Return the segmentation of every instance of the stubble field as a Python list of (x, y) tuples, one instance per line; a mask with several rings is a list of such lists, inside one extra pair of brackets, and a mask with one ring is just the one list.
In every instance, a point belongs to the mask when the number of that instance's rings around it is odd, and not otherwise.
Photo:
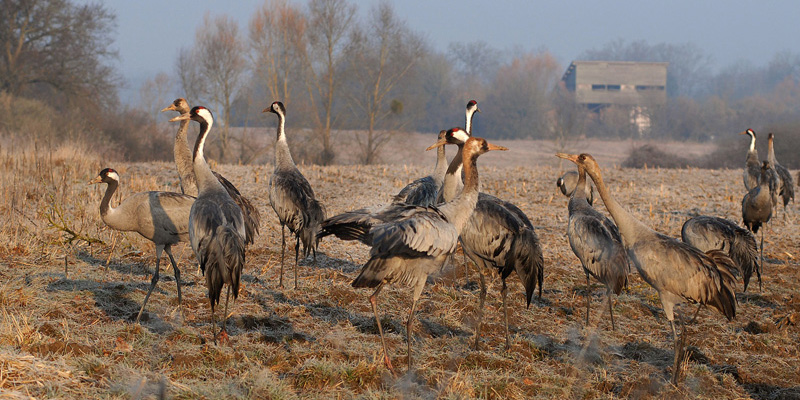
[[(737, 316), (733, 322), (706, 308), (687, 330), (692, 351), (680, 385), (672, 386), (672, 337), (655, 292), (634, 273), (624, 294), (613, 299), (617, 331), (612, 331), (602, 303), (606, 290), (594, 280), (588, 288), (577, 258), (572, 254), (566, 237), (567, 201), (555, 188), (555, 180), (568, 165), (559, 166), (552, 149), (538, 142), (498, 142), (512, 151), (489, 153), (479, 160), (483, 191), (515, 203), (531, 218), (543, 247), (545, 266), (544, 294), (526, 310), (522, 285), (514, 274), (508, 280), (512, 348), (505, 351), (499, 276), (492, 270), (480, 350), (471, 349), (479, 291), (475, 266), (465, 267), (460, 251), (455, 264), (430, 280), (418, 305), (412, 336), (413, 370), (406, 372), (405, 318), (410, 307), (410, 291), (402, 286), (384, 289), (379, 300), (395, 374), (384, 368), (377, 326), (367, 299), (372, 291), (349, 286), (368, 257), (368, 247), (327, 237), (321, 244), (317, 266), (309, 258), (299, 264), (299, 289), (293, 289), (293, 249), (287, 246), (286, 288), (278, 288), (281, 231), (266, 194), (271, 165), (215, 167), (250, 197), (262, 215), (261, 233), (248, 251), (239, 299), (231, 308), (227, 341), (211, 344), (210, 312), (204, 282), (187, 243), (173, 248), (182, 272), (184, 317), (178, 311), (175, 284), (166, 257), (162, 260), (161, 279), (140, 325), (133, 322), (148, 288), (154, 263), (154, 245), (134, 233), (115, 234), (100, 221), (98, 207), (104, 188), (85, 185), (103, 166), (117, 168), (122, 178), (118, 199), (145, 190), (177, 190), (177, 176), (172, 163), (123, 163), (102, 159), (87, 148), (64, 148), (52, 151), (3, 147), (0, 151), (2, 230), (0, 237), (0, 398), (472, 398), (800, 398), (800, 298), (798, 294), (799, 216), (794, 202), (767, 227), (765, 239), (764, 290), (760, 292), (754, 278), (747, 293), (737, 293)], [(634, 170), (617, 168), (630, 143), (577, 143), (572, 150), (594, 152), (618, 201), (646, 224), (676, 238), (687, 218), (701, 214), (725, 217), (740, 223), (740, 202), (744, 192), (740, 170)], [(378, 166), (300, 166), (330, 215), (385, 202), (408, 182), (431, 172), (434, 154), (420, 152), (434, 138), (422, 134)], [(586, 295), (593, 301), (590, 325), (584, 326)], [(693, 307), (678, 310), (692, 314)]]

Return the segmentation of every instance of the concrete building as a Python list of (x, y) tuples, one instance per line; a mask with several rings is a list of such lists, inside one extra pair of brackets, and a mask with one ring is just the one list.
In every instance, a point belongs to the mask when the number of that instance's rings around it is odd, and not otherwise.
[(641, 133), (649, 128), (650, 123), (647, 108), (665, 104), (667, 99), (666, 92), (667, 69), (668, 63), (664, 62), (591, 61), (573, 61), (563, 75), (562, 80), (564, 87), (575, 94), (576, 101), (580, 104), (584, 104), (591, 110), (599, 112), (608, 107), (615, 106), (630, 108), (631, 122), (637, 126)]

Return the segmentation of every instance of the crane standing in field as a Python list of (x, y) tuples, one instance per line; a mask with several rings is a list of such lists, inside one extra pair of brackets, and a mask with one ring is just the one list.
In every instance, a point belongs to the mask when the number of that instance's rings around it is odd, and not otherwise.
[(322, 221), (326, 218), (325, 208), (316, 198), (313, 190), (307, 180), (298, 169), (293, 160), (289, 149), (285, 132), (285, 118), (286, 110), (282, 102), (276, 101), (261, 112), (272, 112), (278, 116), (278, 123), (275, 150), (275, 167), (269, 183), (269, 197), (271, 205), (278, 217), (282, 228), (282, 240), (281, 263), (279, 286), (283, 288), (283, 278), (285, 247), (285, 230), (286, 226), (295, 236), (295, 261), (294, 272), (295, 290), (298, 286), (297, 269), (300, 242), (302, 241), (304, 258), (308, 256), (309, 252), (313, 252), (314, 263), (316, 264), (316, 252), (318, 244), (318, 235)]
[(213, 173), (204, 158), (204, 145), (213, 123), (213, 115), (206, 107), (196, 106), (186, 113), (172, 119), (170, 121), (194, 120), (200, 124), (200, 131), (193, 152), (193, 166), (198, 188), (198, 196), (191, 208), (188, 221), (190, 242), (201, 269), (205, 277), (212, 314), (212, 333), (215, 344), (218, 334), (214, 333), (216, 322), (214, 311), (219, 302), (223, 284), (228, 284), (222, 327), (220, 329), (220, 334), (226, 329), (228, 302), (232, 290), (234, 299), (238, 298), (240, 278), (245, 262), (245, 224), (242, 211)]
[[(586, 193), (592, 191), (587, 181), (585, 171), (582, 166), (578, 164), (578, 179), (573, 188), (568, 207), (569, 213), (569, 219), (567, 232), (571, 249), (581, 262), (586, 277), (587, 289), (586, 325), (589, 325), (590, 300), (589, 285), (590, 274), (605, 285), (612, 329), (615, 330), (611, 297), (612, 292), (618, 296), (626, 284), (629, 271), (629, 263), (627, 254), (621, 242), (621, 238), (617, 227), (606, 217), (593, 208), (588, 201)], [(567, 158), (567, 154), (557, 153), (558, 158)]]
[(743, 279), (744, 290), (746, 293), (752, 273), (756, 271), (758, 282), (761, 287), (761, 277), (758, 265), (758, 250), (755, 238), (749, 230), (742, 228), (733, 222), (723, 218), (707, 216), (697, 216), (686, 221), (683, 225), (681, 231), (682, 241), (687, 243), (705, 252), (712, 250), (720, 250), (727, 253), (734, 263), (741, 271)]
[[(475, 338), (475, 350), (479, 347), (484, 304), (487, 293), (487, 286), (484, 272), (492, 267), (500, 274), (502, 282), (501, 296), (503, 305), (506, 348), (510, 348), (510, 340), (508, 324), (508, 312), (506, 300), (508, 290), (506, 279), (514, 270), (521, 280), (526, 292), (526, 301), (528, 308), (538, 283), (540, 299), (542, 290), (543, 276), (543, 256), (541, 246), (532, 224), (525, 214), (515, 205), (485, 193), (480, 192), (475, 209), (461, 233), (460, 239), (465, 255), (478, 266), (481, 288)], [(470, 136), (463, 129), (454, 128), (447, 132), (445, 142), (459, 146), (459, 153)], [(449, 180), (459, 179), (459, 175), (454, 172), (460, 169), (461, 159), (453, 158), (445, 178), (445, 186), (452, 185)], [(449, 195), (445, 191), (445, 200), (450, 200)]]
[(88, 184), (107, 183), (107, 188), (100, 205), (100, 211), (103, 222), (111, 228), (120, 231), (135, 231), (155, 244), (156, 254), (156, 265), (149, 289), (136, 318), (138, 324), (150, 296), (159, 279), (160, 261), (162, 251), (166, 251), (172, 265), (176, 282), (179, 307), (182, 307), (180, 272), (172, 253), (171, 246), (180, 242), (187, 242), (189, 238), (189, 214), (195, 198), (191, 196), (171, 192), (153, 191), (137, 193), (128, 197), (116, 207), (110, 207), (110, 201), (119, 184), (119, 175), (114, 169), (105, 168)]
[[(744, 225), (756, 235), (762, 224), (765, 224), (771, 220), (773, 206), (771, 192), (767, 177), (771, 169), (768, 162), (764, 161), (761, 167), (761, 172), (760, 183), (752, 189), (743, 197), (742, 204), (742, 214)], [(760, 253), (759, 278), (763, 273), (763, 246), (764, 230), (761, 229)]]
[[(684, 302), (697, 303), (711, 307), (725, 316), (729, 321), (736, 317), (735, 279), (731, 271), (736, 268), (729, 257), (720, 251), (715, 250), (705, 253), (690, 245), (654, 231), (635, 218), (612, 197), (602, 178), (600, 167), (590, 154), (571, 155), (565, 154), (561, 157), (567, 159), (585, 168), (587, 173), (592, 179), (607, 209), (616, 223), (621, 235), (623, 244), (631, 260), (642, 278), (658, 292), (664, 312), (672, 330), (674, 341), (673, 383), (677, 383), (679, 376), (682, 345), (678, 338), (674, 323), (674, 306)], [(681, 337), (686, 337), (685, 329)]]
[[(385, 217), (386, 222), (374, 225), (370, 228), (371, 244), (370, 257), (357, 278), (352, 282), (352, 286), (358, 288), (362, 287), (377, 288), (369, 298), (374, 313), (381, 338), (384, 354), (384, 361), (388, 368), (392, 369), (387, 350), (377, 306), (377, 297), (384, 285), (394, 283), (409, 284), (413, 289), (412, 304), (406, 325), (406, 337), (408, 349), (408, 365), (410, 370), (412, 363), (410, 333), (416, 304), (421, 294), (429, 274), (441, 268), (447, 256), (456, 250), (459, 233), (472, 213), (478, 198), (479, 177), (476, 163), (478, 156), (492, 150), (506, 150), (506, 148), (488, 143), (483, 138), (471, 138), (463, 149), (465, 180), (464, 190), (455, 198), (439, 206), (423, 207), (399, 203), (392, 203), (384, 209), (389, 215)], [(436, 142), (439, 147), (444, 142)]]
[[(180, 181), (181, 191), (185, 194), (196, 195), (198, 191), (196, 179), (193, 168), (192, 150), (188, 147), (187, 135), (189, 120), (181, 120), (174, 144), (174, 157)], [(253, 206), (249, 199), (241, 194), (239, 190), (228, 180), (216, 171), (211, 171), (242, 211), (246, 230), (246, 244), (252, 244), (255, 237), (259, 232), (260, 214), (257, 208)], [(191, 109), (187, 101), (183, 98), (178, 98), (169, 106), (161, 110), (161, 112), (176, 111), (180, 114), (189, 113)]]
[(773, 140), (774, 142), (774, 135), (770, 132), (768, 135), (768, 160), (771, 166), (775, 171), (779, 178), (778, 182), (779, 194), (783, 201), (784, 210), (786, 210), (788, 203), (794, 199), (794, 184), (790, 173), (786, 168), (779, 164), (775, 156)]

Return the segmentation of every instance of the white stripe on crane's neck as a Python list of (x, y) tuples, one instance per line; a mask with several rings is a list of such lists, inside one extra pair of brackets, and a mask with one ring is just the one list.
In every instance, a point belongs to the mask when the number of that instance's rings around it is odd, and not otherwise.
[(209, 111), (203, 108), (197, 111), (198, 116), (202, 117), (202, 121), (198, 121), (200, 124), (201, 130), (194, 149), (193, 160), (196, 165), (199, 162), (206, 164), (204, 157), (204, 145), (210, 130), (213, 125), (213, 117)]
[(748, 135), (750, 135), (751, 139), (750, 148), (749, 146), (749, 151), (754, 151), (755, 149), (756, 139), (755, 135), (753, 131), (748, 130)]

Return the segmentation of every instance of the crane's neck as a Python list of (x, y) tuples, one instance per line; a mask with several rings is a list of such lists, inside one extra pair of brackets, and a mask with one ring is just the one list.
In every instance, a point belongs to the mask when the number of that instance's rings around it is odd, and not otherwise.
[[(648, 231), (652, 230), (634, 217), (617, 202), (611, 195), (608, 189), (604, 183), (601, 175), (592, 171), (586, 171), (594, 182), (597, 189), (607, 209), (616, 223), (623, 241), (623, 245), (629, 249), (636, 243), (639, 238), (638, 233), (643, 230)], [(576, 192), (578, 191), (576, 186)]]
[(465, 131), (471, 136), (472, 134), (472, 126), (473, 118), (475, 113), (474, 109), (470, 109), (466, 112)]
[(749, 148), (749, 152), (755, 152), (756, 150), (755, 145), (756, 147), (756, 138), (754, 134), (750, 133), (747, 134), (750, 136), (751, 140)]
[(768, 139), (768, 160), (771, 165), (774, 169), (777, 162), (776, 161), (774, 150), (773, 139), (774, 138), (770, 137)]
[(190, 120), (181, 120), (178, 131), (176, 135), (174, 146), (174, 157), (180, 180), (182, 193), (185, 194), (196, 190), (196, 185), (194, 177), (193, 164), (193, 156), (188, 144), (187, 133)]
[(575, 187), (571, 195), (569, 203), (568, 208), (570, 212), (581, 208), (590, 207), (586, 193), (587, 193), (587, 188), (588, 182), (587, 182), (585, 169), (579, 165), (578, 170), (579, 177)]
[(458, 150), (454, 157), (451, 161), (445, 173), (443, 185), (438, 202), (446, 202), (455, 198), (461, 190), (463, 186), (463, 183), (461, 179), (462, 165), (463, 167), (462, 156), (463, 144), (458, 144)]
[(197, 181), (198, 193), (207, 190), (219, 189), (224, 191), (224, 188), (214, 175), (206, 161), (204, 155), (204, 145), (214, 121), (209, 121), (205, 119), (199, 119), (200, 131), (195, 144), (193, 155), (193, 170)]
[(435, 184), (437, 188), (443, 185), (444, 180), (448, 165), (445, 152), (445, 146), (440, 146), (437, 150), (437, 158), (434, 170), (433, 176)]
[(114, 209), (110, 206), (110, 202), (113, 195), (118, 188), (119, 182), (115, 180), (111, 180), (107, 183), (107, 187), (103, 198), (100, 205), (100, 210), (101, 218), (106, 219), (109, 214), (113, 213)]
[(290, 152), (285, 132), (285, 116), (281, 113), (277, 113), (279, 121), (277, 132), (277, 138), (275, 148), (275, 169), (296, 168), (296, 167)]
[[(480, 183), (476, 163), (479, 154), (475, 153), (470, 153), (465, 156), (468, 160), (464, 165), (464, 171), (465, 177), (463, 190), (455, 198), (440, 206), (439, 209), (455, 227), (459, 234), (474, 210), (477, 203)], [(461, 151), (458, 153), (463, 153), (462, 146), (459, 146)]]

